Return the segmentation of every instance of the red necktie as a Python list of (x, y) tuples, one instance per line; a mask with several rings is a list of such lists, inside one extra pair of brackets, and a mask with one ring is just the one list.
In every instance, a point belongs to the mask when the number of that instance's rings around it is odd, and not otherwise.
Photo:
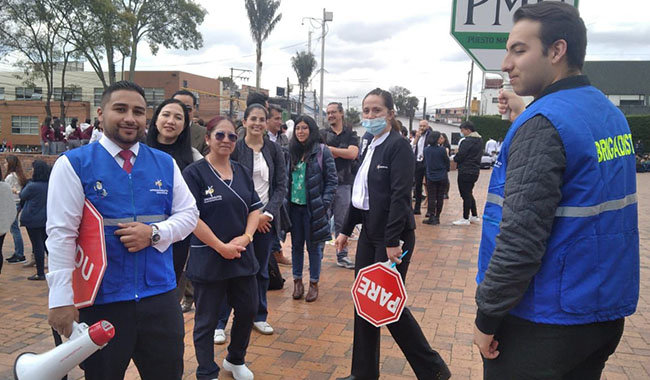
[(122, 167), (126, 172), (130, 174), (134, 165), (131, 162), (131, 157), (133, 156), (133, 152), (129, 150), (123, 150), (118, 153), (120, 157), (124, 159), (124, 162)]

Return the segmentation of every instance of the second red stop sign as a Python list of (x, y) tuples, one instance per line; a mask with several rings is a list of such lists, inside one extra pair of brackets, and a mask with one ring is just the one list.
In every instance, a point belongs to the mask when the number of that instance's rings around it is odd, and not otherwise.
[(377, 327), (380, 327), (399, 320), (407, 299), (407, 296), (404, 284), (400, 275), (397, 271), (389, 267), (387, 263), (375, 263), (360, 270), (351, 290), (352, 295), (357, 313), (368, 322)]

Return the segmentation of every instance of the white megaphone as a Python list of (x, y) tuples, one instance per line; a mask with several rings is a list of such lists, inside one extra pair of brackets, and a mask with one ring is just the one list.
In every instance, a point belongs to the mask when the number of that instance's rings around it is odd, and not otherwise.
[(84, 323), (73, 322), (73, 332), (68, 341), (43, 354), (23, 353), (16, 359), (14, 366), (14, 380), (59, 380), (96, 351), (104, 347), (115, 335), (114, 327), (110, 322), (102, 320), (89, 327)]

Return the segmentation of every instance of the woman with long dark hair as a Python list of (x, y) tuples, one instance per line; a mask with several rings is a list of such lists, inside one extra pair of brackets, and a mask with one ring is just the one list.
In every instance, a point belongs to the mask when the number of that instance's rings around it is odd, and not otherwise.
[(220, 369), (215, 362), (214, 353), (213, 334), (225, 303), (234, 309), (234, 318), (231, 331), (231, 342), (228, 347), (228, 353), (223, 362), (223, 369), (232, 372), (235, 379), (253, 379), (253, 374), (245, 365), (245, 357), (255, 316), (258, 311), (258, 289), (256, 277), (259, 267), (253, 248), (254, 234), (258, 227), (260, 210), (263, 206), (255, 190), (255, 186), (245, 167), (230, 158), (237, 140), (236, 127), (230, 119), (219, 116), (209, 121), (206, 127), (206, 142), (210, 149), (205, 158), (188, 166), (183, 173), (184, 179), (195, 198), (200, 215), (193, 235), (186, 276), (194, 284), (194, 298), (196, 306), (193, 338), (198, 364), (197, 379), (213, 379), (218, 377)]
[(20, 193), (20, 204), (22, 211), (20, 217), (20, 222), (22, 226), (26, 227), (33, 249), (37, 272), (35, 275), (28, 277), (29, 280), (45, 280), (44, 266), (45, 246), (45, 242), (47, 237), (45, 229), (47, 217), (46, 212), (48, 183), (50, 172), (50, 167), (45, 161), (39, 160), (35, 160), (32, 165), (33, 170), (31, 179)]
[(338, 181), (334, 158), (326, 145), (321, 143), (321, 136), (317, 125), (313, 118), (304, 115), (297, 118), (291, 139), (289, 143), (289, 152), (291, 157), (288, 192), (289, 202), (289, 214), (292, 225), (290, 230), (292, 243), (292, 261), (294, 285), (293, 298), (297, 300), (302, 298), (304, 294), (303, 274), (304, 254), (304, 248), (306, 243), (309, 259), (309, 289), (304, 301), (311, 302), (316, 300), (319, 294), (318, 284), (320, 275), (324, 242), (331, 238), (330, 232), (328, 211), (333, 201)]
[[(258, 294), (259, 305), (253, 326), (260, 334), (270, 335), (274, 331), (271, 325), (267, 322), (268, 312), (266, 293), (269, 285), (269, 278), (268, 267), (273, 242), (277, 239), (280, 217), (280, 210), (287, 191), (287, 177), (284, 158), (281, 147), (267, 138), (266, 133), (266, 127), (268, 116), (268, 112), (265, 107), (259, 104), (250, 104), (245, 111), (243, 125), (246, 130), (245, 137), (237, 142), (231, 159), (242, 164), (253, 181), (255, 189), (263, 204), (256, 232), (253, 237), (253, 243), (255, 255), (259, 264), (259, 270), (257, 274)], [(230, 315), (230, 308), (224, 303), (219, 323), (215, 331), (214, 340), (216, 344), (225, 343), (225, 327)]]
[(449, 183), (448, 176), (448, 172), (450, 168), (450, 161), (446, 148), (442, 145), (444, 142), (444, 138), (439, 131), (432, 131), (425, 142), (424, 155), (426, 182), (428, 197), (428, 210), (427, 214), (431, 214), (428, 219), (422, 221), (426, 224), (436, 225), (440, 224), (440, 215), (442, 211), (444, 202), (444, 192)]
[[(7, 167), (7, 173), (4, 180), (11, 188), (17, 210), (19, 208), (20, 200), (19, 194), (23, 188), (27, 183), (27, 179), (25, 175), (20, 161), (16, 155), (9, 155), (6, 157)], [(16, 217), (10, 228), (14, 243), (14, 253), (7, 261), (10, 263), (17, 263), (25, 261), (24, 250), (24, 245), (18, 221), (18, 214)], [(32, 266), (33, 259), (28, 264), (24, 266)], [(2, 245), (0, 245), (0, 250), (1, 252)]]
[[(378, 88), (365, 95), (362, 104), (363, 125), (372, 138), (362, 151), (361, 164), (354, 181), (350, 210), (347, 223), (336, 241), (337, 249), (344, 248), (356, 224), (363, 224), (357, 245), (355, 275), (363, 268), (377, 262), (391, 261), (397, 264), (397, 269), (404, 281), (415, 245), (415, 221), (411, 204), (411, 189), (415, 166), (415, 158), (408, 140), (403, 138), (393, 123), (395, 115), (393, 98), (389, 92)], [(452, 375), (440, 355), (430, 347), (416, 320), (408, 308), (404, 308), (399, 320), (386, 326), (406, 357), (418, 379), (447, 379)], [(379, 379), (379, 354), (380, 330), (355, 313), (351, 375), (344, 380)]]
[(66, 135), (68, 143), (68, 150), (81, 146), (82, 135), (80, 127), (78, 125), (78, 119), (72, 117), (70, 125), (66, 129)]
[[(169, 154), (173, 157), (181, 171), (182, 171), (190, 164), (203, 158), (200, 153), (191, 147), (189, 112), (183, 103), (175, 99), (167, 99), (160, 104), (156, 109), (150, 122), (149, 128), (146, 137), (146, 144), (151, 147), (165, 152)], [(183, 271), (188, 255), (191, 235), (182, 240), (173, 244), (174, 271), (176, 276), (177, 285), (180, 284)], [(183, 286), (179, 286), (179, 301), (182, 296)]]

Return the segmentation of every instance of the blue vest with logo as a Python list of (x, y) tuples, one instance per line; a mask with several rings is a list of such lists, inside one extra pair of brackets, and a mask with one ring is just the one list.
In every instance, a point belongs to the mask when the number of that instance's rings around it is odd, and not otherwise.
[(563, 176), (562, 195), (541, 265), (520, 302), (510, 311), (512, 315), (538, 323), (573, 325), (613, 320), (630, 315), (635, 311), (639, 294), (639, 241), (636, 188), (635, 158), (630, 129), (622, 113), (598, 90), (591, 85), (554, 92), (537, 100), (517, 118), (507, 133), (491, 177), (483, 221), (482, 239), (480, 244), (477, 283), (482, 281), (493, 253), (501, 219), (509, 148), (515, 133), (527, 121), (537, 115), (543, 115), (553, 124), (561, 137), (566, 155), (566, 168)]
[(82, 184), (86, 198), (92, 203), (103, 217), (107, 258), (108, 263), (101, 286), (95, 300), (95, 305), (121, 301), (136, 300), (170, 291), (176, 287), (171, 245), (166, 251), (161, 252), (150, 246), (140, 251), (133, 253), (128, 252), (115, 233), (118, 228), (117, 224), (136, 221), (148, 224), (164, 221), (171, 214), (173, 194), (173, 159), (167, 154), (141, 144), (131, 174), (124, 171), (106, 149), (100, 143), (93, 143), (65, 153)]

